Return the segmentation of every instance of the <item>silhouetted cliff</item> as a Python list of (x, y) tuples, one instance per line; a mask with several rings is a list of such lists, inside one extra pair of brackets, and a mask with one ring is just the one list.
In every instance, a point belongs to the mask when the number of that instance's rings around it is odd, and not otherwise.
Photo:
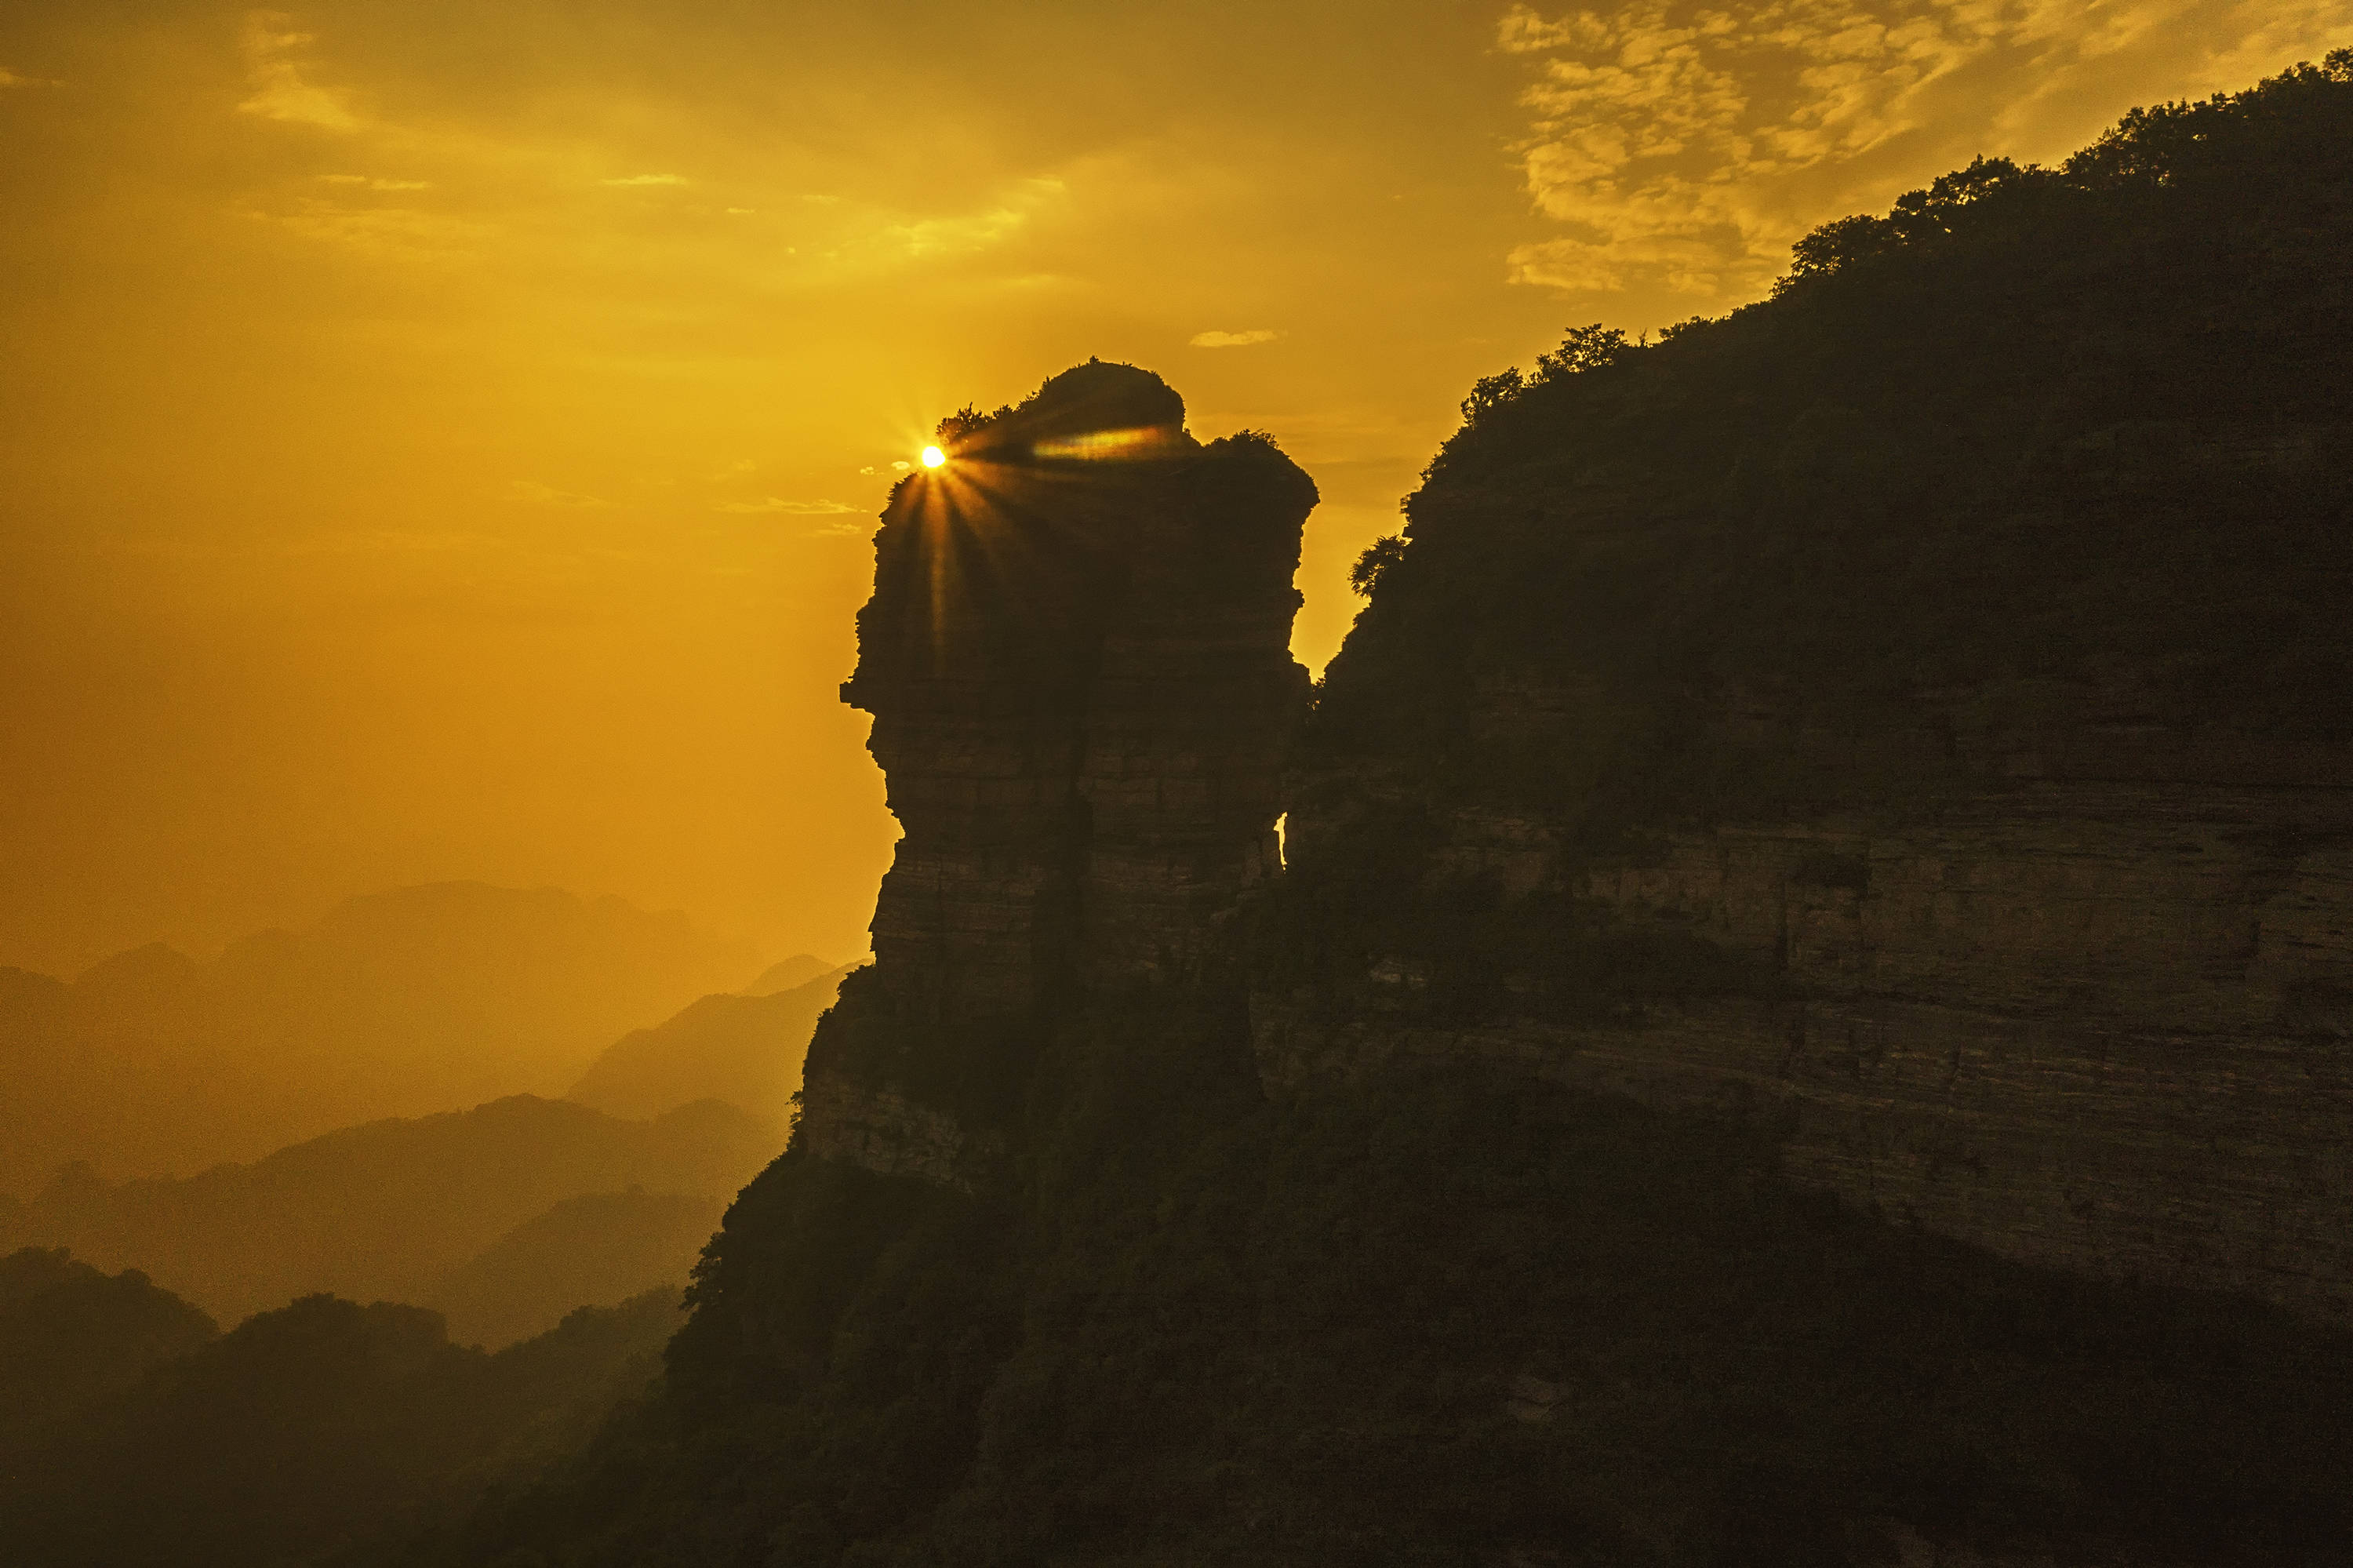
[(2107, 1274), (2249, 1291), (2346, 1320), (2353, 1307), (2353, 344), (2340, 279), (2353, 232), (2344, 156), (2353, 110), (2343, 57), (2233, 100), (2137, 116), (2057, 171), (1980, 161), (1895, 206), (1811, 236), (1776, 299), (1642, 347), (1588, 328), (1538, 368), (1482, 382), (1408, 508), (1409, 527), (1360, 567), (1371, 601), (1320, 691), (1291, 811), (1295, 874), (1261, 927), (1254, 1012), (1262, 1070), (1286, 1086), (1398, 1054), (1514, 1060), (1555, 1081), (1741, 1116), (1771, 1131), (1791, 1177), (2014, 1256)]
[(1309, 479), (1265, 440), (1246, 432), (1202, 445), (1185, 430), (1183, 400), (1155, 375), (1092, 361), (1053, 377), (1020, 407), (960, 416), (945, 429), (949, 463), (896, 486), (878, 535), (875, 596), (860, 615), (860, 665), (842, 694), (876, 716), (871, 743), (904, 833), (877, 899), (873, 966), (850, 977), (809, 1047), (800, 1137), (812, 1151), (886, 1172), (906, 1169), (968, 1187), (1005, 1154), (1004, 1121), (1021, 1098), (1036, 1046), (1084, 993), (1182, 980), (1198, 973), (1214, 914), (1275, 867), (1282, 762), (1308, 683), (1288, 651), (1301, 528), (1316, 494)]
[[(1269, 789), (1294, 694), (1276, 622), (1304, 482), (1256, 440), (1192, 447), (1166, 387), (1124, 367), (1082, 366), (1021, 408), (946, 423), (958, 464), (893, 494), (849, 697), (868, 709), (906, 839), (877, 906), (876, 955), (818, 1031), (798, 1136), (736, 1202), (702, 1265), (659, 1399), (549, 1487), (481, 1509), (464, 1543), (419, 1550), (419, 1563), (2335, 1563), (2353, 1526), (2353, 1338), (2345, 1333), (2344, 788), (2353, 665), (2342, 409), (2353, 404), (2353, 54), (2222, 101), (2139, 115), (2059, 172), (1984, 163), (1807, 239), (1776, 299), (1646, 345), (1584, 328), (1536, 367), (1482, 381), (1395, 538), (1358, 568), (1370, 604), (1305, 717), (1284, 794)], [(1248, 525), (1227, 568), (1191, 576), (1224, 516)], [(1287, 804), (1292, 863), (1273, 875), (1260, 835)]]

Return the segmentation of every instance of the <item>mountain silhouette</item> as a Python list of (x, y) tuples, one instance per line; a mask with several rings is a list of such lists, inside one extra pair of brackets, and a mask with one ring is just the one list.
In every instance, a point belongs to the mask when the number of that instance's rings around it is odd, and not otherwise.
[(60, 1419), (135, 1385), (150, 1370), (211, 1341), (218, 1330), (211, 1317), (132, 1269), (110, 1277), (61, 1249), (24, 1248), (0, 1258), (0, 1427), (29, 1438)]

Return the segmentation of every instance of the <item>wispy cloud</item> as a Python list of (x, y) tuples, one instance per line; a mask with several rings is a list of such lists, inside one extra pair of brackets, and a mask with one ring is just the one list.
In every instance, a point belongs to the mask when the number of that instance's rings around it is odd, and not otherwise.
[(1281, 335), (1277, 331), (1265, 329), (1255, 329), (1237, 333), (1213, 330), (1198, 333), (1189, 339), (1190, 346), (1211, 349), (1218, 348), (1245, 346), (1273, 341)]
[(713, 509), (722, 513), (741, 514), (854, 514), (861, 511), (859, 507), (829, 500), (806, 501), (786, 500), (771, 496), (756, 502), (733, 502), (720, 503)]
[(382, 192), (423, 190), (432, 188), (432, 182), (417, 180), (396, 180), (353, 174), (327, 174), (315, 176), (322, 183), (357, 187)]
[(1026, 228), (1039, 211), (1062, 201), (1068, 195), (1066, 184), (1058, 178), (1036, 177), (1021, 180), (994, 205), (983, 211), (925, 217), (885, 224), (872, 233), (868, 245), (884, 255), (913, 260), (926, 260), (970, 254), (994, 249)]
[(509, 545), (494, 536), (478, 531), (377, 528), (331, 531), (290, 540), (285, 546), (286, 554), (298, 555), (391, 554), (415, 556), (488, 553), (506, 550)]
[(1009, 207), (1000, 207), (985, 213), (928, 219), (889, 226), (882, 233), (887, 243), (912, 258), (970, 252), (989, 248), (1023, 226), (1028, 215)]
[(305, 78), (302, 56), (314, 39), (312, 35), (291, 30), (291, 18), (282, 12), (258, 10), (248, 13), (241, 39), (253, 94), (237, 105), (240, 111), (265, 119), (346, 132), (357, 129), (361, 122), (337, 92), (312, 84)]
[(479, 255), (482, 246), (495, 236), (495, 228), (480, 221), (401, 207), (350, 207), (326, 201), (302, 201), (292, 211), (270, 212), (257, 207), (243, 209), (248, 217), (272, 223), (310, 239), (332, 243), (376, 257), (434, 263), (451, 263)]
[(563, 491), (538, 482), (519, 480), (512, 482), (512, 491), (515, 499), (533, 504), (567, 509), (586, 510), (609, 508), (613, 503), (597, 497)]
[[(1655, 287), (1712, 302), (1754, 296), (1786, 266), (1788, 244), (1811, 223), (1875, 205), (1975, 152), (2009, 153), (2006, 132), (2037, 103), (2105, 84), (2122, 56), (2178, 36), (2214, 63), (2275, 28), (2276, 11), (2242, 0), (2139, 0), (2132, 5), (2084, 5), (2077, 0), (1637, 0), (1621, 7), (1547, 17), (1522, 4), (1505, 13), (1495, 37), (1501, 52), (1528, 57), (1539, 72), (1521, 99), (1535, 121), (1520, 150), (1528, 194), (1566, 232), (1511, 252), (1515, 280), (1586, 292)], [(2286, 0), (2307, 33), (2353, 19), (2347, 0)]]
[(678, 175), (655, 173), (602, 179), (603, 185), (617, 187), (682, 186), (691, 183), (686, 177)]

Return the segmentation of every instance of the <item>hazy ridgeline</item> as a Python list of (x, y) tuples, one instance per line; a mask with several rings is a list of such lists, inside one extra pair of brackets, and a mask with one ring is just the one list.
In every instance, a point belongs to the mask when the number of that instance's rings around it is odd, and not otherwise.
[[(249, 1165), (220, 1166), (195, 1177), (108, 1183), (69, 1171), (0, 1223), (0, 1244), (63, 1246), (102, 1269), (140, 1268), (227, 1322), (314, 1291), (446, 1308), (459, 1339), (499, 1343), (548, 1326), (574, 1306), (611, 1301), (685, 1274), (730, 1194), (776, 1153), (783, 1128), (711, 1100), (644, 1122), (623, 1121), (575, 1104), (517, 1097), (434, 1118), (373, 1123), (296, 1145)], [(592, 1227), (574, 1200), (599, 1202)]]
[[(206, 965), (153, 948), (111, 959), (69, 985), (10, 970), (0, 1003), (0, 1143), (22, 1196), (0, 1189), (0, 1246), (60, 1246), (103, 1270), (139, 1268), (227, 1322), (315, 1291), (445, 1308), (458, 1340), (498, 1345), (552, 1326), (566, 1311), (683, 1279), (728, 1197), (781, 1147), (810, 1026), (830, 999), (840, 972), (806, 954), (768, 967), (680, 921), (567, 895), (454, 884), (352, 900), (306, 934), (257, 937)], [(197, 1157), (339, 1117), (364, 1120), (237, 1163)], [(746, 994), (695, 994), (751, 976)], [(513, 1092), (550, 1082), (562, 1100)]]
[(558, 890), (521, 891), (451, 883), (350, 899), (305, 931), (257, 934), (204, 962), (155, 945), (111, 958), (70, 981), (0, 969), (0, 1192), (27, 1192), (69, 1161), (85, 1161), (107, 1177), (186, 1175), (224, 1160), (251, 1160), (287, 1144), (358, 1122), (454, 1110), (516, 1093), (560, 1096), (618, 1034), (659, 1022), (702, 994), (742, 990), (760, 969), (757, 954), (700, 932), (681, 916), (649, 915), (614, 898), (587, 903)]
[(825, 969), (819, 960), (804, 957), (776, 965), (744, 995), (706, 995), (656, 1027), (634, 1031), (603, 1052), (569, 1090), (565, 1097), (619, 1117), (653, 1117), (697, 1099), (718, 1099), (782, 1123), (799, 1087), (803, 1051), (819, 1015), (832, 1003), (848, 969)]

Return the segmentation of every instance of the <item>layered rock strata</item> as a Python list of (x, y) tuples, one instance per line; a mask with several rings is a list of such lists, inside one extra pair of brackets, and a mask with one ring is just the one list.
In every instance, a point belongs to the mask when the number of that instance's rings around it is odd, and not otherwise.
[[(1572, 928), (1511, 954), (1468, 1013), (1428, 1005), (1433, 966), (1411, 954), (1370, 954), (1354, 980), (1261, 991), (1252, 1010), (1262, 1076), (1277, 1090), (1345, 1077), (1401, 1055), (1472, 1056), (1513, 1062), (1553, 1080), (1668, 1107), (1747, 1118), (1771, 1130), (1791, 1177), (2013, 1257), (2105, 1275), (2246, 1292), (2334, 1318), (2353, 1318), (2353, 807), (2348, 759), (2081, 722), (1949, 743), (1942, 760), (1960, 784), (1933, 801), (1661, 833), (1638, 863), (1599, 863), (1568, 846), (1574, 829), (1546, 805), (1431, 804), (1443, 821), (1426, 874), (1433, 885), (1483, 880), (1505, 907), (1574, 906)], [(1473, 721), (1525, 726), (1576, 711), (1577, 694), (1530, 681), (1492, 683), (1498, 709)], [(1293, 815), (1301, 854), (1384, 788), (1365, 779)], [(1645, 983), (1644, 965), (1683, 969)]]
[(1083, 991), (1181, 980), (1199, 965), (1210, 916), (1271, 867), (1285, 744), (1308, 683), (1288, 651), (1301, 528), (1316, 498), (1312, 481), (1263, 439), (1247, 433), (1202, 445), (1185, 431), (1183, 400), (1155, 375), (1093, 361), (1052, 378), (1021, 406), (944, 424), (948, 462), (900, 482), (882, 517), (873, 598), (860, 616), (860, 659), (843, 698), (874, 716), (871, 745), (903, 834), (877, 900), (873, 967), (852, 979), (810, 1048), (801, 1136), (817, 1153), (962, 1185), (982, 1179), (993, 1148), (978, 1100), (1017, 1092), (1021, 1062), (1060, 1008)]

